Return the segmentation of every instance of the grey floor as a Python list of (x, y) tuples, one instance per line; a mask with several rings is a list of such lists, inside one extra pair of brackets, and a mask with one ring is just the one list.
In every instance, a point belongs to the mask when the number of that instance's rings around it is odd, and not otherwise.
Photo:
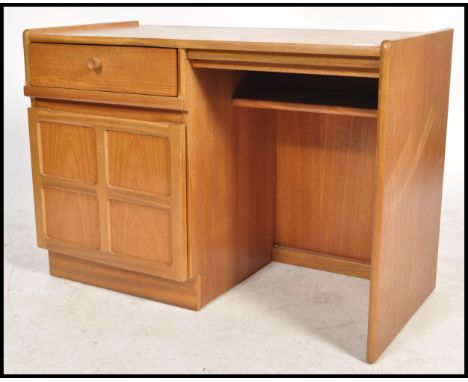
[(367, 329), (368, 281), (355, 278), (275, 263), (269, 265), (198, 312), (194, 312), (49, 276), (46, 251), (35, 248), (33, 216), (31, 212), (17, 211), (5, 218), (5, 366), (5, 373), (460, 373), (464, 372), (463, 285), (463, 224), (462, 211), (443, 211), (437, 288), (380, 359), (373, 366), (364, 363)]

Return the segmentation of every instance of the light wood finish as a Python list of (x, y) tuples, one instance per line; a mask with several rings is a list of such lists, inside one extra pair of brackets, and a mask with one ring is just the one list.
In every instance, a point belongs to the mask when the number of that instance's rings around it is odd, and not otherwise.
[[(177, 51), (173, 49), (157, 48), (80, 45), (50, 44), (32, 43), (29, 48), (30, 60), (29, 70), (30, 70), (31, 85), (75, 89), (156, 95), (177, 96)], [(94, 68), (89, 69), (90, 59)]]
[[(188, 216), (189, 250), (192, 261), (192, 274), (201, 274), (202, 305), (207, 303), (271, 261), (271, 248), (273, 241), (272, 221), (274, 214), (274, 189), (270, 175), (274, 174), (274, 152), (274, 130), (268, 128), (258, 116), (254, 119), (236, 114), (240, 111), (253, 116), (261, 111), (234, 110), (231, 104), (231, 98), (242, 74), (233, 72), (198, 70), (188, 66), (186, 94), (188, 112), (187, 118), (188, 148), (188, 197), (189, 205)], [(252, 235), (246, 228), (255, 226), (256, 235)], [(250, 169), (258, 169), (262, 173), (251, 173)], [(249, 182), (257, 176), (253, 185)]]
[[(188, 109), (187, 122), (188, 186), (188, 237), (190, 257), (192, 258), (192, 267), (191, 274), (201, 274), (202, 306), (237, 283), (237, 168), (237, 132), (233, 123), (233, 111), (230, 104), (230, 98), (237, 84), (238, 76), (233, 72), (225, 72), (211, 73), (207, 71), (196, 71), (187, 65), (187, 92), (186, 96)], [(217, 165), (213, 166), (213, 160), (217, 160)]]
[(65, 32), (91, 30), (111, 28), (115, 28), (138, 27), (140, 21), (134, 20), (132, 21), (124, 21), (103, 23), (99, 23), (89, 24), (60, 26), (56, 27), (36, 28), (28, 29), (24, 32), (33, 33), (56, 33)]
[(239, 52), (212, 50), (188, 50), (188, 57), (194, 64), (199, 61), (229, 62), (266, 64), (271, 65), (283, 65), (288, 67), (301, 66), (340, 68), (365, 68), (372, 69), (378, 73), (379, 65), (379, 59), (375, 57), (366, 57), (352, 56), (348, 57), (316, 55), (283, 54), (263, 53)]
[[(32, 177), (34, 201), (35, 218), (36, 228), (36, 238), (38, 247), (45, 248), (46, 244), (45, 229), (44, 196), (41, 187), (42, 176), (41, 175), (41, 166), (40, 164), (41, 160), (40, 156), (41, 146), (38, 126), (39, 122), (34, 107), (28, 109), (28, 121), (29, 133)], [(32, 100), (32, 105), (35, 103)]]
[(33, 108), (33, 112), (37, 113), (41, 121), (68, 124), (89, 127), (98, 126), (102, 129), (116, 131), (131, 132), (157, 136), (168, 137), (175, 130), (179, 127), (179, 129), (182, 124), (161, 122), (150, 122), (107, 117), (103, 117), (90, 114), (85, 114), (69, 112), (50, 110), (39, 108)]
[(50, 122), (42, 122), (39, 126), (39, 134), (41, 139), (40, 148), (42, 161), (41, 166), (42, 173), (48, 175), (74, 179), (92, 183), (96, 183), (97, 179), (96, 138), (94, 129), (89, 128)]
[(88, 69), (96, 71), (96, 72), (101, 71), (102, 67), (102, 64), (101, 59), (93, 57), (89, 58), (88, 57), (87, 65)]
[(106, 135), (107, 133), (105, 129), (100, 127), (94, 127), (96, 134), (96, 143), (98, 167), (98, 182), (96, 192), (99, 202), (99, 209), (100, 231), (101, 238), (100, 249), (101, 251), (110, 252), (110, 225), (109, 218), (107, 178), (108, 180), (108, 152), (106, 144)]
[(29, 49), (30, 44), (29, 37), (29, 30), (25, 30), (24, 32), (23, 30), (23, 50), (24, 58), (25, 80), (25, 84), (28, 85), (30, 84), (30, 73), (29, 64), (30, 60)]
[(276, 244), (306, 250), (327, 253), (353, 259), (370, 260), (373, 212), (375, 154), (376, 146), (376, 118), (367, 118), (291, 112), (271, 112), (276, 114), (275, 122), (277, 127), (277, 153)]
[(26, 75), (24, 94), (32, 98), (29, 116), (32, 170), (38, 246), (49, 250), (50, 273), (58, 276), (196, 310), (273, 260), (370, 279), (369, 331), (367, 361), (374, 362), (434, 288), (436, 271), (451, 52), (452, 31), (425, 33), (161, 26), (139, 26), (138, 21), (28, 30), (23, 35)]
[[(180, 124), (131, 120), (36, 108), (30, 110), (30, 128), (32, 149), (36, 213), (40, 246), (86, 259), (114, 266), (180, 281), (187, 280), (186, 208), (185, 163), (185, 126)], [(74, 139), (72, 149), (86, 158), (95, 152), (97, 167), (97, 183), (89, 184), (77, 179), (58, 177), (53, 174), (41, 175), (39, 164), (44, 160), (40, 144), (42, 140), (40, 127), (44, 125), (66, 127), (54, 136), (54, 147), (65, 145), (70, 136), (66, 129), (69, 125), (83, 130), (92, 129), (95, 140), (92, 145), (86, 141)], [(128, 190), (115, 185), (127, 185), (125, 175), (131, 176), (141, 162), (137, 155), (137, 163), (132, 163), (128, 171), (123, 171), (120, 155), (114, 144), (121, 144), (129, 150), (127, 159), (132, 161), (132, 154), (127, 142), (121, 140), (117, 142), (112, 138), (114, 134), (132, 135), (131, 142), (137, 137), (140, 149), (144, 149), (145, 163), (151, 165), (162, 160), (166, 169), (164, 181), (164, 195), (151, 194), (145, 189)], [(135, 185), (161, 185), (153, 179), (154, 174), (149, 167), (146, 180)], [(76, 174), (83, 174), (84, 170), (80, 166), (89, 167), (85, 161), (75, 161), (71, 167), (77, 166)], [(167, 142), (169, 150), (153, 145), (153, 139), (162, 139)], [(48, 191), (44, 202), (44, 186), (56, 190), (61, 199)], [(128, 241), (139, 240), (139, 245), (131, 252)], [(43, 148), (47, 149), (46, 155), (53, 155), (53, 147), (49, 144)], [(155, 235), (159, 227), (161, 231), (161, 246)], [(93, 219), (89, 218), (92, 200), (96, 201), (93, 205)], [(113, 186), (108, 183), (110, 178), (119, 180)], [(50, 224), (60, 224), (53, 231), (49, 229)], [(82, 228), (83, 224), (89, 225), (91, 233)], [(58, 200), (69, 205), (62, 209)], [(128, 219), (130, 215), (139, 216), (137, 220)], [(73, 234), (81, 235), (79, 241)], [(71, 216), (69, 220), (65, 221), (67, 214)], [(69, 194), (81, 196), (72, 198)], [(65, 166), (67, 162), (63, 161), (60, 165)], [(95, 245), (97, 236), (99, 244)], [(121, 174), (116, 177), (110, 174)]]
[(45, 175), (40, 176), (38, 183), (43, 187), (47, 187), (62, 190), (67, 191), (71, 189), (82, 194), (86, 194), (96, 196), (96, 184), (86, 183), (82, 182), (71, 179), (61, 178), (56, 177), (47, 175), (43, 174)]
[(148, 136), (124, 132), (119, 132), (109, 131), (107, 134), (107, 140), (109, 167), (109, 185), (130, 189), (163, 195), (169, 195), (170, 191), (169, 187), (170, 183), (170, 160), (169, 141), (166, 137)]
[(140, 273), (127, 271), (125, 270), (96, 263), (55, 252), (49, 251), (49, 264), (50, 274), (55, 276), (77, 281), (88, 284), (149, 299), (158, 301), (194, 310), (198, 310), (201, 306), (200, 297), (200, 278), (196, 277), (181, 283)]
[(30, 54), (29, 50), (30, 44), (30, 34), (48, 32), (58, 32), (78, 30), (88, 30), (95, 29), (112, 28), (131, 27), (135, 27), (139, 26), (139, 21), (125, 21), (123, 22), (97, 23), (93, 24), (82, 25), (68, 26), (56, 27), (42, 28), (26, 29), (23, 33), (23, 43), (25, 63), (25, 73), (26, 85), (30, 85)]
[(57, 101), (41, 99), (36, 99), (36, 107), (78, 113), (98, 115), (124, 119), (141, 120), (152, 122), (167, 122), (182, 123), (183, 119), (180, 112), (168, 110), (157, 110), (145, 108), (114, 106), (99, 104), (73, 102), (63, 101)]
[(172, 262), (170, 224), (170, 212), (169, 210), (123, 202), (115, 200), (110, 200), (111, 251), (115, 253), (147, 259), (160, 263), (168, 265)]
[(300, 250), (288, 247), (280, 246), (275, 246), (272, 253), (274, 261), (315, 269), (357, 277), (366, 279), (370, 279), (370, 265), (369, 261), (350, 259), (343, 257), (326, 254), (318, 252)]
[(271, 113), (266, 113), (262, 110), (248, 109), (236, 109), (234, 114), (235, 120), (235, 127), (238, 133), (238, 247), (237, 251), (238, 261), (238, 280), (242, 280), (271, 261), (271, 248), (274, 243), (275, 222), (276, 142), (276, 132)]
[(151, 206), (162, 209), (171, 209), (171, 196), (163, 196), (127, 189), (117, 188), (110, 186), (107, 188), (107, 192), (110, 199), (117, 200), (139, 204)]
[(106, 250), (101, 250), (88, 248), (61, 240), (51, 238), (48, 239), (44, 248), (54, 252), (58, 252), (84, 260), (143, 274), (157, 277), (178, 282), (183, 282), (187, 280), (178, 280), (174, 278), (172, 267), (143, 257), (138, 257), (117, 253), (111, 253)]
[(98, 203), (97, 198), (92, 196), (72, 192), (49, 188), (43, 188), (42, 191), (44, 199), (44, 209), (46, 225), (46, 234), (47, 238), (57, 239), (66, 242), (72, 243), (87, 248), (98, 249), (100, 245), (99, 226)]
[(378, 57), (380, 53), (380, 45), (382, 41), (417, 35), (417, 33), (407, 32), (338, 30), (250, 28), (205, 27), (187, 26), (171, 26), (133, 25), (118, 27), (111, 25), (92, 29), (88, 26), (81, 29), (77, 26), (56, 30), (49, 29), (29, 30), (29, 41), (34, 42), (53, 42), (73, 44), (90, 44), (152, 46), (210, 50), (231, 50), (251, 52), (269, 52), (364, 56)]
[(240, 70), (251, 71), (268, 72), (291, 73), (314, 74), (336, 76), (364, 77), (371, 78), (378, 78), (378, 74), (373, 70), (360, 70), (358, 67), (351, 70), (346, 70), (342, 68), (312, 67), (280, 65), (267, 64), (247, 63), (227, 62), (209, 61), (195, 61), (193, 65), (198, 68), (218, 69), (227, 70)]
[(177, 97), (171, 97), (148, 95), (125, 93), (119, 93), (89, 90), (69, 89), (62, 88), (31, 86), (24, 86), (24, 93), (26, 96), (54, 100), (62, 100), (90, 102), (101, 104), (124, 105), (149, 108), (176, 110), (184, 110), (184, 99)]
[(187, 50), (185, 49), (180, 49), (180, 47), (177, 51), (178, 55), (178, 89), (179, 97), (183, 99), (184, 99), (186, 94), (187, 88), (187, 83), (186, 79), (187, 71), (187, 65), (189, 65), (189, 61), (187, 59)]
[(373, 240), (367, 361), (374, 362), (398, 333), (435, 287), (444, 159), (453, 30), (448, 30), (424, 36), (385, 42), (382, 46), (382, 65), (379, 107), (376, 212)]
[(339, 75), (359, 77), (369, 77), (378, 78), (379, 72), (379, 58), (371, 57), (366, 58), (350, 56), (304, 55), (295, 55), (263, 53), (236, 52), (222, 51), (203, 51), (189, 50), (188, 57), (193, 61), (193, 67), (217, 69), (246, 70), (268, 72), (277, 72), (332, 75)]
[(261, 100), (237, 98), (233, 98), (232, 103), (234, 106), (251, 108), (291, 111), (314, 113), (319, 113), (333, 115), (358, 116), (362, 117), (377, 118), (377, 110), (348, 107), (323, 105), (319, 105), (300, 103), (280, 101)]

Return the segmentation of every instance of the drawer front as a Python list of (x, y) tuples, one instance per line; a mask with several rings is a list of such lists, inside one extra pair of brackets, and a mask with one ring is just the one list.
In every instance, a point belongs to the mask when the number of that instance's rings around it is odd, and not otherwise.
[(30, 47), (30, 60), (29, 65), (31, 85), (36, 86), (54, 87), (85, 90), (92, 90), (166, 96), (177, 96), (177, 49), (160, 48), (108, 46), (32, 43)]
[(185, 126), (181, 124), (140, 121), (42, 109), (33, 108), (29, 110), (31, 147), (38, 242), (40, 247), (117, 267), (180, 281), (187, 280), (187, 270), (185, 168)]

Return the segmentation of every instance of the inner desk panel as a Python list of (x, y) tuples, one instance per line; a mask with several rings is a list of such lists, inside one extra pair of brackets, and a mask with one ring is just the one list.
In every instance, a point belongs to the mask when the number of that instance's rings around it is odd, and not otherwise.
[(276, 228), (275, 237), (276, 244), (306, 250), (315, 251), (357, 259), (370, 260), (373, 214), (377, 120), (373, 118), (356, 117), (284, 111), (278, 111), (276, 120), (277, 142)]

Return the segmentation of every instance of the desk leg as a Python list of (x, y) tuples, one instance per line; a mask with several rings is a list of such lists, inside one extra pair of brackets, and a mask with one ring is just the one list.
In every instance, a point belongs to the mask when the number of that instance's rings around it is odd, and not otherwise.
[(452, 30), (447, 31), (382, 43), (382, 64), (380, 78), (377, 144), (377, 182), (372, 257), (367, 361), (372, 363), (377, 359), (429, 295), (435, 287), (444, 159), (452, 42)]

